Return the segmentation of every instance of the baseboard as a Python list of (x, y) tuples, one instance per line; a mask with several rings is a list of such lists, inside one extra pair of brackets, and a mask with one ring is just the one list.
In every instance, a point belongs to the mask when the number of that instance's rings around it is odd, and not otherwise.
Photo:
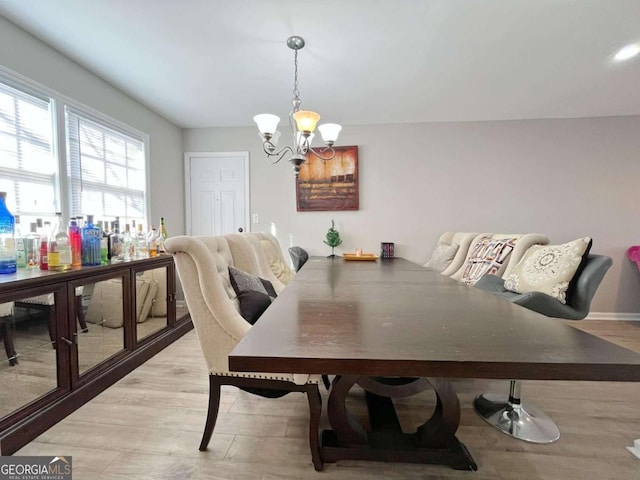
[(590, 312), (586, 318), (586, 320), (605, 320), (628, 321), (640, 321), (640, 313), (626, 313), (604, 312)]

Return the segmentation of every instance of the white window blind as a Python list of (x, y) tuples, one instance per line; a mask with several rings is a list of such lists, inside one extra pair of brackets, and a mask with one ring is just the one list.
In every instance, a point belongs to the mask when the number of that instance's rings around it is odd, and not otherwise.
[(7, 205), (11, 212), (22, 217), (22, 224), (32, 221), (37, 217), (52, 217), (57, 209), (57, 182), (58, 166), (53, 150), (53, 124), (52, 103), (50, 99), (37, 97), (0, 82), (0, 191), (7, 191)]
[(71, 216), (94, 214), (95, 220), (112, 220), (116, 217), (120, 217), (120, 225), (132, 221), (145, 222), (145, 194), (146, 184), (144, 142), (132, 134), (120, 130), (72, 109), (66, 107), (67, 154), (67, 164), (71, 194)]

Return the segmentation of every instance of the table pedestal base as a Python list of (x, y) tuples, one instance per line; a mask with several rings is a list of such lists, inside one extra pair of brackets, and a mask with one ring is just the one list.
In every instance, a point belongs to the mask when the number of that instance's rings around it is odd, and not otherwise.
[[(339, 376), (334, 379), (328, 403), (328, 416), (332, 429), (322, 432), (322, 458), (324, 462), (334, 462), (345, 459), (436, 464), (442, 464), (458, 470), (476, 470), (477, 466), (467, 449), (455, 436), (460, 416), (460, 408), (458, 398), (449, 383), (439, 379), (411, 378), (391, 378), (344, 376)], [(435, 391), (437, 402), (433, 415), (413, 433), (403, 433), (391, 399), (413, 395), (430, 387)], [(345, 403), (348, 392), (357, 383), (365, 390), (371, 429), (366, 432), (360, 422), (348, 412)]]

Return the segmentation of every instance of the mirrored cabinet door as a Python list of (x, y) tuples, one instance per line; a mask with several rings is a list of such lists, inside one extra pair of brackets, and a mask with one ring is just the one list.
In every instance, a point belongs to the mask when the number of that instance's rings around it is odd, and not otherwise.
[(167, 267), (162, 267), (136, 273), (136, 338), (138, 343), (150, 336), (165, 329), (168, 325)]
[(74, 310), (76, 319), (75, 334), (78, 354), (77, 359), (79, 376), (83, 375), (99, 365), (125, 350), (125, 320), (128, 316), (126, 308), (125, 298), (124, 277), (118, 277), (73, 287), (75, 292)]
[[(67, 314), (55, 300), (63, 298), (65, 288), (57, 288), (58, 298), (53, 291), (36, 295), (18, 295), (12, 301), (0, 303), (0, 340), (4, 346), (0, 354), (0, 419), (20, 408), (38, 401), (43, 401), (45, 396), (54, 394), (55, 390), (69, 388), (64, 379), (60, 379), (58, 368), (58, 318)], [(62, 355), (68, 355), (68, 348), (63, 348)]]

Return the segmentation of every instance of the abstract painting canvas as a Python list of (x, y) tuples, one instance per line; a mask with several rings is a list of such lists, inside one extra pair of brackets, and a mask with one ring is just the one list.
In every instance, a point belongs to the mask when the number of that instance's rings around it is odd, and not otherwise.
[(322, 160), (312, 153), (307, 153), (305, 162), (302, 166), (296, 181), (297, 205), (297, 211), (334, 211), (359, 210), (358, 169), (358, 146), (344, 146), (342, 147), (334, 147), (335, 157), (330, 160)]

